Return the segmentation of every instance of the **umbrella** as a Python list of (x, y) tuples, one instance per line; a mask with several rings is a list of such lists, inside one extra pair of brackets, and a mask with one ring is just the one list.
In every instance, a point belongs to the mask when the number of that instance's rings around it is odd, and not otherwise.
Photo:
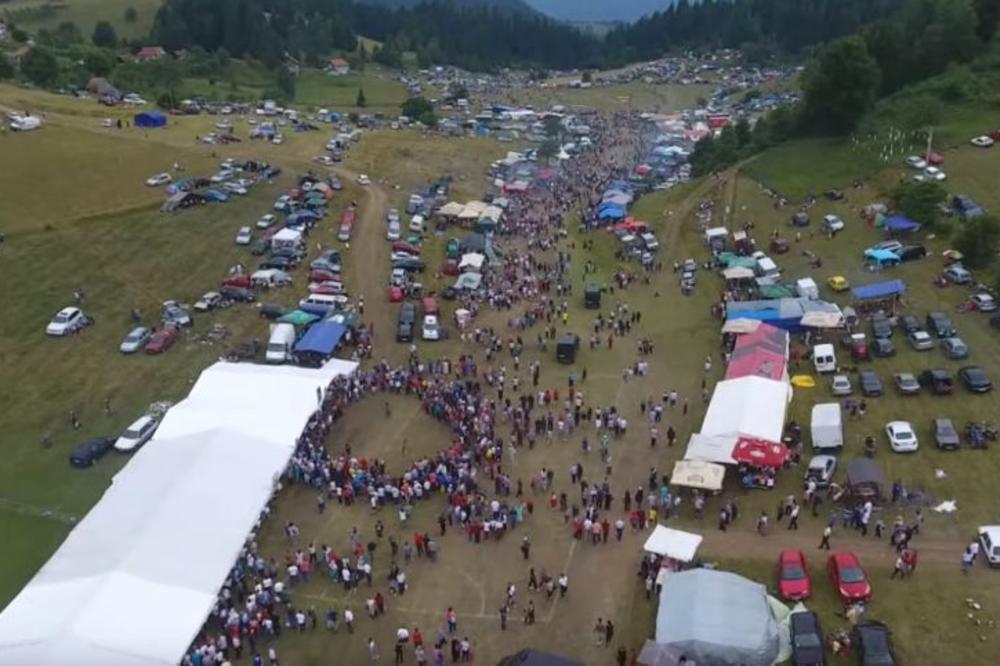
[(760, 467), (780, 468), (788, 457), (788, 449), (783, 445), (754, 438), (740, 437), (737, 441), (732, 453), (733, 459), (738, 463), (745, 463)]

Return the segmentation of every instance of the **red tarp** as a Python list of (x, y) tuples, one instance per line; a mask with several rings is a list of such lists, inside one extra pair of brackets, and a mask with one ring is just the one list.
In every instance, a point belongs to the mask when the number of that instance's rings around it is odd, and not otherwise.
[(744, 463), (759, 467), (780, 468), (788, 457), (788, 449), (783, 445), (759, 439), (740, 436), (732, 452), (733, 459), (738, 463)]
[(735, 379), (748, 376), (759, 376), (778, 381), (784, 380), (786, 368), (784, 355), (761, 347), (738, 349), (733, 352), (724, 379)]

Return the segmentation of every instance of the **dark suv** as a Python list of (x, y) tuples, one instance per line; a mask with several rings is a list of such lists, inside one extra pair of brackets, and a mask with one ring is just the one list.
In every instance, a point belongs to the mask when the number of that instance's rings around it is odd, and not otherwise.
[(942, 312), (929, 312), (926, 318), (927, 327), (929, 332), (939, 338), (944, 338), (956, 336), (956, 330), (950, 319)]
[(414, 331), (416, 319), (416, 306), (412, 303), (407, 302), (401, 306), (398, 317), (396, 338), (398, 342), (411, 342), (414, 338)]
[(942, 369), (929, 369), (919, 373), (918, 380), (921, 385), (930, 389), (933, 394), (938, 395), (944, 395), (952, 393), (954, 386), (954, 380), (952, 374), (946, 370)]

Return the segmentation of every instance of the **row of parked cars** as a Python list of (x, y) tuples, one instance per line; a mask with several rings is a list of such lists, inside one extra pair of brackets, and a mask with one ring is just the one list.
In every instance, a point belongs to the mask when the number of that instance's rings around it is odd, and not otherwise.
[(70, 455), (70, 462), (72, 466), (84, 468), (92, 466), (101, 458), (112, 449), (124, 453), (133, 452), (151, 439), (159, 425), (160, 420), (156, 415), (147, 414), (139, 418), (117, 437), (100, 436), (86, 440), (73, 449)]

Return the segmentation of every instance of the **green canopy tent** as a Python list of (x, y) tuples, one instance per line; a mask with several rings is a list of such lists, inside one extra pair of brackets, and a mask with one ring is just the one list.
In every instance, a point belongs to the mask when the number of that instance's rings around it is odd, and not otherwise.
[(792, 289), (784, 285), (765, 285), (760, 287), (759, 292), (761, 298), (767, 300), (790, 298), (796, 296)]
[(299, 310), (295, 310), (277, 319), (281, 323), (290, 323), (296, 326), (306, 326), (320, 319), (318, 316)]

